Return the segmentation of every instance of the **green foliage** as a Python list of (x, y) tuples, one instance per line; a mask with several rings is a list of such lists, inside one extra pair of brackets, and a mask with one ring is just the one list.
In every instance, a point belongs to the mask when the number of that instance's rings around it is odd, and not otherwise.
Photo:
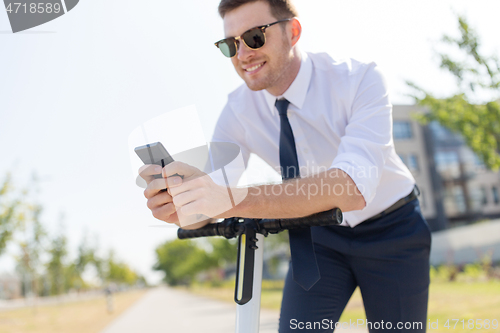
[(485, 105), (475, 105), (468, 102), (463, 94), (444, 99), (438, 99), (427, 93), (425, 97), (418, 100), (418, 104), (428, 108), (431, 112), (424, 114), (417, 114), (413, 117), (422, 124), (426, 124), (432, 121), (437, 121), (442, 125), (455, 132), (461, 134), (465, 141), (484, 163), (489, 168), (496, 171), (500, 166), (500, 104), (497, 102), (490, 102)]
[[(288, 232), (282, 232), (280, 233), (271, 235), (265, 239), (265, 251), (268, 253), (276, 252), (281, 253), (285, 251), (290, 255), (289, 236)], [(280, 264), (282, 262), (282, 258), (278, 256), (274, 256), (269, 258), (267, 262), (269, 272), (274, 275), (276, 274)]]
[(90, 247), (88, 243), (88, 239), (85, 233), (78, 248), (78, 255), (75, 264), (75, 270), (80, 273), (83, 273), (87, 265), (91, 264), (95, 262), (96, 253), (96, 249)]
[(212, 251), (209, 255), (212, 261), (216, 263), (218, 267), (223, 267), (229, 264), (235, 263), (237, 260), (237, 251), (238, 245), (236, 239), (229, 240), (222, 238), (216, 237), (218, 238), (210, 238), (209, 241), (212, 247)]
[(265, 245), (266, 249), (270, 250), (274, 250), (280, 248), (286, 247), (287, 249), (289, 246), (289, 237), (288, 232), (281, 232), (281, 233), (270, 235), (271, 236), (265, 238)]
[(47, 264), (47, 276), (49, 281), (50, 287), (50, 295), (57, 295), (61, 294), (68, 289), (67, 281), (66, 281), (65, 277), (67, 277), (67, 268), (64, 262), (68, 253), (67, 248), (67, 238), (62, 234), (52, 239), (50, 247), (48, 251), (50, 258)]
[(448, 264), (450, 265), (431, 266), (430, 271), (430, 275), (431, 281), (444, 282), (450, 282), (454, 281), (463, 282), (477, 282), (481, 281), (494, 280), (500, 277), (495, 275), (495, 270), (492, 265), (492, 253), (491, 252), (482, 256), (480, 261), (459, 266)]
[(46, 266), (46, 278), (48, 281), (51, 295), (58, 295), (67, 292), (72, 289), (81, 290), (91, 287), (83, 278), (84, 268), (94, 265), (104, 285), (105, 284), (114, 283), (120, 285), (125, 285), (132, 286), (141, 280), (145, 285), (145, 279), (134, 271), (126, 264), (116, 259), (115, 253), (111, 250), (106, 258), (100, 258), (96, 253), (96, 249), (89, 247), (85, 235), (80, 245), (78, 257), (72, 262), (68, 262), (67, 257), (68, 252), (67, 245), (67, 238), (63, 235), (59, 235), (52, 240), (48, 252), (50, 258)]
[(17, 269), (23, 278), (23, 281), (30, 281), (30, 285), (24, 285), (25, 292), (30, 291), (37, 295), (39, 291), (39, 287), (37, 283), (38, 277), (41, 273), (42, 264), (41, 259), (46, 232), (40, 220), (40, 217), (42, 209), (40, 205), (24, 204), (22, 207), (22, 213), (19, 214), (19, 229), (18, 231), (20, 235), (17, 241), (18, 246), (20, 250), (20, 255), (16, 257), (17, 265)]
[(477, 280), (485, 276), (486, 276), (486, 272), (484, 272), (482, 265), (479, 263), (472, 263), (474, 264), (469, 264), (465, 265), (463, 270), (463, 274), (470, 278), (470, 279)]
[(452, 265), (441, 265), (437, 267), (431, 265), (430, 271), (430, 275), (431, 281), (442, 281), (446, 282), (455, 280), (458, 273), (458, 269), (456, 266)]
[(284, 286), (284, 280), (263, 280), (262, 283), (262, 290), (283, 290)]
[(87, 233), (84, 233), (80, 244), (78, 247), (78, 252), (77, 257), (73, 265), (73, 286), (77, 289), (81, 288), (85, 289), (89, 287), (82, 277), (85, 271), (89, 267), (94, 267), (96, 271), (98, 277), (102, 282), (106, 282), (105, 270), (105, 259), (100, 258), (98, 255), (98, 247), (97, 243), (91, 244), (89, 242)]
[[(485, 164), (489, 169), (496, 170), (500, 169), (500, 104), (497, 100), (500, 96), (500, 62), (496, 56), (486, 57), (480, 54), (480, 40), (476, 33), (468, 24), (464, 17), (458, 16), (460, 38), (453, 38), (449, 36), (443, 36), (443, 42), (457, 47), (465, 55), (463, 60), (455, 60), (445, 54), (439, 54), (441, 60), (440, 67), (448, 71), (456, 78), (459, 91), (453, 96), (442, 99), (438, 98), (411, 82), (406, 83), (418, 92), (413, 96), (417, 104), (426, 107), (430, 112), (415, 115), (415, 119), (424, 124), (435, 121), (453, 131), (461, 134), (466, 142)], [(487, 95), (492, 100), (484, 104), (479, 103)]]
[(10, 175), (8, 175), (4, 181), (0, 186), (0, 256), (4, 252), (7, 245), (7, 242), (11, 240), (15, 230), (16, 226), (16, 213), (20, 203), (18, 200), (9, 200), (8, 197), (13, 189)]
[(444, 43), (455, 46), (465, 54), (464, 60), (460, 61), (452, 59), (447, 54), (440, 54), (441, 62), (441, 68), (445, 69), (452, 73), (456, 78), (461, 87), (461, 90), (467, 93), (473, 93), (479, 88), (498, 90), (500, 87), (500, 63), (498, 59), (495, 55), (487, 57), (480, 54), (480, 39), (475, 30), (470, 27), (465, 17), (458, 15), (458, 26), (460, 34), (460, 38), (455, 38), (445, 35), (442, 39)]
[(118, 284), (134, 285), (138, 282), (146, 286), (146, 280), (124, 263), (116, 260), (112, 252), (108, 258), (102, 258), (97, 254), (98, 250), (97, 245), (88, 243), (86, 234), (83, 238), (78, 248), (78, 254), (74, 261), (68, 259), (68, 240), (62, 232), (53, 238), (48, 237), (41, 219), (42, 211), (42, 206), (34, 203), (30, 195), (36, 182), (36, 176), (31, 183), (31, 191), (15, 191), (9, 174), (0, 186), (0, 256), (4, 250), (9, 240), (16, 245), (19, 253), (15, 257), (17, 264), (17, 270), (22, 281), (24, 294), (29, 293), (42, 296), (62, 294), (72, 289), (80, 290), (96, 286), (91, 286), (82, 278), (87, 267), (94, 266), (100, 279), (103, 284), (114, 282)]
[(181, 240), (177, 239), (164, 243), (156, 248), (157, 262), (153, 268), (157, 270), (165, 272), (165, 281), (170, 285), (189, 284), (193, 281), (197, 274), (218, 265), (218, 262), (205, 251), (199, 247), (191, 240)]
[(83, 278), (81, 273), (78, 268), (76, 263), (73, 262), (64, 266), (63, 274), (64, 274), (63, 278), (64, 282), (63, 287), (64, 292), (69, 292), (67, 291), (74, 289), (79, 290), (85, 290), (91, 288)]
[[(210, 283), (213, 287), (223, 283), (220, 279), (220, 270), (237, 262), (237, 252), (238, 244), (236, 239), (228, 240), (224, 238), (217, 237), (215, 238), (195, 240), (175, 240), (166, 242), (156, 248), (157, 262), (153, 268), (164, 272), (165, 276), (164, 280), (170, 285), (190, 285), (196, 282), (196, 278), (203, 272), (204, 277), (210, 279)], [(267, 238), (265, 245), (268, 250), (275, 250), (288, 244), (288, 235), (284, 233)], [(276, 266), (280, 261), (276, 260)]]
[(117, 260), (113, 251), (110, 251), (108, 257), (105, 261), (106, 268), (105, 271), (105, 278), (106, 282), (110, 283), (111, 282), (119, 284), (134, 285), (141, 277), (135, 272), (126, 264), (122, 262)]

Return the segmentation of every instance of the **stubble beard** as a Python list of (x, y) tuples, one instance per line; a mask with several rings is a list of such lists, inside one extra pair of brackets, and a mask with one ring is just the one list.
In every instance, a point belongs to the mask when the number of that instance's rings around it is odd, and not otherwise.
[[(291, 65), (292, 61), (290, 53), (282, 52), (277, 55), (274, 59), (262, 59), (267, 62), (264, 66), (268, 68), (262, 68), (267, 71), (267, 75), (256, 80), (250, 79), (246, 81), (244, 76), (242, 77), (249, 89), (253, 91), (257, 91), (274, 87), (279, 84), (282, 79), (286, 77), (287, 71)], [(291, 45), (289, 45), (288, 41), (284, 38), (282, 41), (282, 47), (286, 49), (291, 49)], [(277, 67), (272, 68), (273, 64)]]
[(257, 91), (270, 88), (275, 86), (279, 83), (282, 78), (286, 76), (286, 71), (290, 64), (290, 60), (285, 56), (277, 58), (272, 62), (277, 65), (277, 68), (272, 68), (272, 63), (266, 61), (265, 67), (268, 67), (263, 69), (267, 71), (266, 75), (256, 80), (250, 78), (244, 79), (249, 89), (253, 91)]

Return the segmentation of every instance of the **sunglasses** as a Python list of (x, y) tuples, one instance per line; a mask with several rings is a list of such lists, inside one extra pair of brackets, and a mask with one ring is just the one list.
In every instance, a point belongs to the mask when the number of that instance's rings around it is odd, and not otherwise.
[(230, 58), (235, 56), (238, 50), (239, 41), (242, 40), (246, 46), (252, 49), (258, 49), (264, 46), (266, 40), (265, 33), (266, 29), (273, 25), (283, 22), (292, 20), (292, 18), (287, 19), (283, 19), (266, 25), (260, 26), (250, 29), (245, 32), (240, 36), (236, 37), (232, 37), (223, 39), (215, 43), (215, 46), (219, 48), (223, 54), (225, 56)]

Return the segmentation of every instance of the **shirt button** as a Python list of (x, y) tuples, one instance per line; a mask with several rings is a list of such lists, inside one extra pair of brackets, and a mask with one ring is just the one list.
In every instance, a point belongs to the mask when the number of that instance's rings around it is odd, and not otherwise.
[(309, 151), (306, 147), (304, 150), (305, 155), (306, 154), (310, 153), (309, 152)]

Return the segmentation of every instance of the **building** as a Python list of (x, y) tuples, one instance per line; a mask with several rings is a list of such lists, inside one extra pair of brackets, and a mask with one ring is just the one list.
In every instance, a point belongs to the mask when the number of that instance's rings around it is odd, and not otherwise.
[(427, 126), (422, 126), (411, 118), (412, 112), (424, 112), (423, 108), (417, 106), (403, 105), (394, 105), (393, 112), (394, 125), (393, 129), (396, 152), (412, 172), (421, 191), (421, 200), (422, 211), (433, 231), (470, 223), (478, 220), (495, 218), (500, 217), (500, 173), (489, 171), (465, 143), (461, 136), (450, 131), (436, 123), (432, 123)]

